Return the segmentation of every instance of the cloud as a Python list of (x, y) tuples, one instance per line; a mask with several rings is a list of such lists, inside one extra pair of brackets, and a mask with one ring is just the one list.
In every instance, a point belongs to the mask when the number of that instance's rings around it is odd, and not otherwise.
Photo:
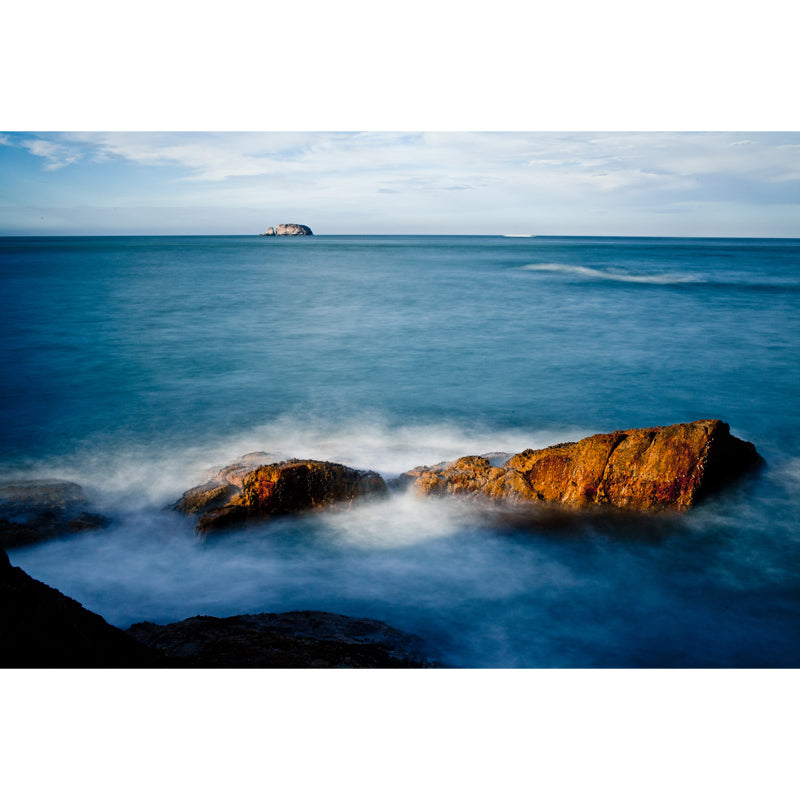
[(62, 168), (79, 160), (82, 154), (79, 149), (75, 149), (63, 144), (50, 140), (38, 138), (20, 140), (20, 145), (36, 156), (43, 158), (45, 162), (43, 169), (48, 170), (53, 170)]

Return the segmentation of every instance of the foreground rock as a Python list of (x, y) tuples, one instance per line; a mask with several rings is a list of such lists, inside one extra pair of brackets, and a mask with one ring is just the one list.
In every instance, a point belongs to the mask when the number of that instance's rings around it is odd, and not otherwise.
[(13, 567), (4, 551), (0, 550), (0, 668), (107, 668), (272, 667), (295, 668), (352, 667), (415, 667), (436, 666), (421, 654), (421, 641), (377, 621), (312, 611), (240, 616), (226, 618), (198, 617), (163, 626), (145, 622), (132, 626), (129, 632), (122, 631), (62, 593), (34, 579), (18, 567)]
[(164, 656), (138, 642), (124, 632), (110, 625), (100, 616), (86, 609), (73, 599), (31, 577), (20, 568), (12, 566), (5, 552), (0, 549), (0, 667), (29, 668), (55, 667), (66, 668), (154, 667), (167, 665)]
[(0, 483), (0, 548), (13, 548), (64, 535), (104, 526), (109, 521), (104, 517), (89, 511), (89, 504), (81, 487), (73, 482), (61, 480), (31, 480)]
[(432, 662), (421, 654), (421, 641), (375, 620), (349, 617), (317, 611), (305, 611), (277, 614), (244, 615), (224, 618), (200, 616), (169, 625), (157, 625), (146, 622), (133, 625), (128, 631), (137, 641), (170, 657), (182, 659), (197, 667), (349, 668), (401, 668), (434, 666)]
[(763, 461), (752, 444), (731, 436), (728, 425), (718, 420), (703, 420), (671, 426), (626, 430), (592, 436), (575, 443), (565, 443), (539, 450), (526, 450), (513, 456), (500, 466), (493, 466), (485, 457), (469, 456), (433, 468), (417, 467), (400, 477), (422, 496), (456, 495), (515, 504), (544, 503), (573, 508), (609, 507), (643, 511), (667, 510), (684, 511), (708, 494), (720, 488)]
[(264, 233), (260, 236), (294, 236), (313, 235), (311, 229), (307, 226), (299, 224), (279, 224), (276, 229), (271, 227)]
[(254, 465), (247, 461), (229, 465), (218, 472), (210, 481), (186, 491), (174, 508), (180, 512), (200, 514), (197, 531), (206, 532), (238, 523), (299, 512), (346, 507), (365, 497), (386, 495), (388, 490), (382, 477), (374, 472), (357, 470), (340, 464), (311, 460), (290, 460), (277, 463)]

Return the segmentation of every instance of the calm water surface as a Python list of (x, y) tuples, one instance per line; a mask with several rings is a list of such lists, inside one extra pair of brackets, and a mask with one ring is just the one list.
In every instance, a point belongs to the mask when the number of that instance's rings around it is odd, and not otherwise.
[[(122, 627), (144, 619), (165, 623), (201, 613), (219, 615), (309, 608), (374, 617), (424, 637), (432, 655), (454, 666), (581, 667), (616, 666), (800, 667), (800, 240), (319, 236), (311, 238), (208, 237), (0, 238), (0, 285), (3, 294), (0, 477), (60, 477), (78, 481), (113, 522), (106, 530), (10, 551), (11, 561)], [(164, 509), (208, 470), (257, 449), (283, 457), (320, 457), (392, 475), (419, 464), (497, 450), (512, 452), (621, 428), (673, 423), (711, 417), (727, 420), (734, 434), (755, 443), (769, 467), (681, 519), (595, 520), (539, 526), (488, 518), (457, 504), (399, 496), (349, 512), (281, 521), (204, 540), (193, 534), (192, 521)]]

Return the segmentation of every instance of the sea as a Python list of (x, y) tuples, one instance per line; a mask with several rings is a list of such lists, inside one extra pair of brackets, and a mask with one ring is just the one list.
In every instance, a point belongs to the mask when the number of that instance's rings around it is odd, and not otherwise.
[[(430, 659), (451, 668), (797, 668), (800, 664), (800, 239), (318, 235), (310, 237), (211, 236), (1, 238), (0, 243), (0, 480), (58, 478), (78, 482), (109, 526), (9, 551), (11, 562), (122, 628), (143, 620), (166, 624), (192, 616), (314, 610), (378, 619), (418, 637)], [(194, 520), (170, 509), (185, 490), (204, 481), (209, 471), (256, 450), (281, 458), (320, 458), (394, 477), (413, 467), (478, 454), (521, 451), (621, 429), (710, 419), (727, 421), (734, 435), (754, 443), (767, 465), (683, 515), (518, 517), (490, 514), (464, 501), (420, 499), (403, 491), (350, 510), (279, 519), (202, 538), (194, 532)]]

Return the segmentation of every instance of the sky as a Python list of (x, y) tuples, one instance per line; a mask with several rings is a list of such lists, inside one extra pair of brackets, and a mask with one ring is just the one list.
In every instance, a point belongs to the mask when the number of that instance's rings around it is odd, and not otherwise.
[(800, 237), (800, 133), (730, 132), (344, 132), (193, 132), (9, 132), (0, 134), (0, 235), (235, 234), (256, 234), (285, 221), (309, 225), (316, 234), (482, 234)]

